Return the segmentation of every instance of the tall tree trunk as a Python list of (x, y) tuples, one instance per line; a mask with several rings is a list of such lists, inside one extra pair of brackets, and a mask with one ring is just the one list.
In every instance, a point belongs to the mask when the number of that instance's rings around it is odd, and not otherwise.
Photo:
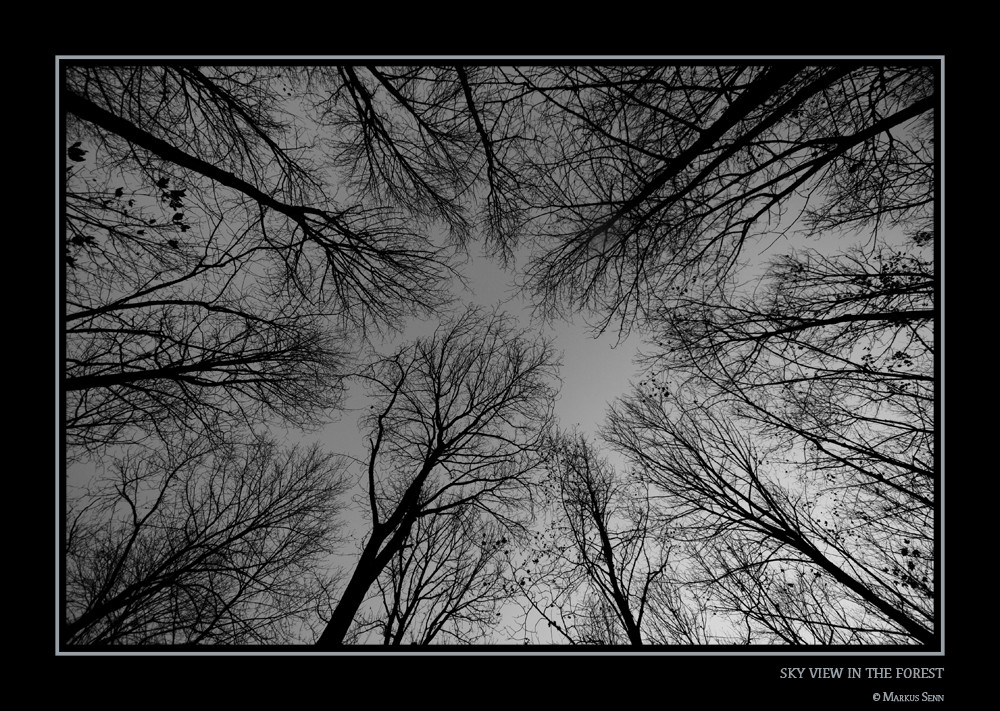
[(314, 645), (319, 648), (333, 648), (341, 645), (371, 585), (377, 578), (381, 571), (376, 564), (378, 542), (371, 540), (367, 545), (326, 627)]
[(367, 544), (346, 588), (332, 615), (328, 624), (314, 645), (322, 650), (341, 646), (348, 631), (371, 586), (382, 572), (392, 557), (398, 553), (407, 539), (417, 514), (417, 507), (411, 506), (400, 523), (383, 548), (382, 544), (392, 531), (391, 527), (379, 527)]

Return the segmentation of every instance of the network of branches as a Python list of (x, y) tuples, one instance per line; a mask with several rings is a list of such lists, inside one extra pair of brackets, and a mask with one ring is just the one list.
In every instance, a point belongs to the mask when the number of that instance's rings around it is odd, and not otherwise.
[[(61, 639), (64, 646), (313, 644), (322, 649), (354, 645), (935, 645), (939, 643), (938, 508), (942, 490), (935, 445), (937, 64), (926, 62), (728, 62), (537, 66), (122, 63), (79, 60), (61, 63), (60, 99), (65, 129), (61, 251), (64, 279), (62, 420), (66, 467)], [(596, 431), (560, 426), (553, 414), (560, 387), (558, 352), (536, 326), (583, 314), (596, 335), (641, 336), (640, 378), (614, 401)], [(475, 246), (508, 270), (533, 319), (463, 303), (463, 265)], [(362, 451), (294, 442), (344, 415), (348, 392), (363, 399)], [(399, 338), (416, 321), (431, 322), (423, 337)]]

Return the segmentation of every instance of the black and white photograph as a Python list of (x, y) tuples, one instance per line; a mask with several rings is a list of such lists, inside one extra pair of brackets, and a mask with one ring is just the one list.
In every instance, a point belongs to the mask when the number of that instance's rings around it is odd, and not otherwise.
[(941, 56), (315, 56), (71, 56), (56, 60), (58, 334), (56, 656), (220, 656), (437, 657), (624, 658), (690, 665), (764, 661), (770, 689), (825, 676), (856, 703), (944, 700), (944, 495), (942, 378), (944, 62)]

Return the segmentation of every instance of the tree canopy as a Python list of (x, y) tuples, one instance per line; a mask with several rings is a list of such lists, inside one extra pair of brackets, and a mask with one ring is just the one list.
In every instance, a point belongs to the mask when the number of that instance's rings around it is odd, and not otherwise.
[[(64, 121), (61, 259), (64, 275), (62, 432), (66, 447), (62, 641), (65, 645), (315, 643), (321, 650), (355, 644), (788, 645), (939, 645), (939, 509), (942, 487), (936, 442), (939, 65), (932, 61), (786, 60), (754, 62), (403, 65), (62, 61), (59, 94)], [(540, 328), (582, 315), (595, 333), (642, 337), (640, 379), (608, 406), (605, 423), (592, 433), (555, 421), (560, 355)], [(476, 249), (506, 268), (532, 316), (463, 302), (464, 264)], [(338, 440), (302, 444), (350, 407), (360, 408), (364, 450), (338, 452)], [(350, 519), (358, 551), (340, 535)]]

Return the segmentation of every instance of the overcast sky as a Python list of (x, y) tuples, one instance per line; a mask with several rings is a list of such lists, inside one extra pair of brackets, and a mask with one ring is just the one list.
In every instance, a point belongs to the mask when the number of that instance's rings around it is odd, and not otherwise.
[[(591, 333), (582, 317), (578, 316), (571, 322), (561, 321), (550, 324), (531, 323), (531, 300), (517, 294), (513, 284), (516, 274), (515, 269), (506, 272), (493, 260), (483, 255), (477, 245), (472, 245), (470, 259), (461, 267), (470, 291), (462, 291), (457, 283), (454, 289), (461, 302), (454, 307), (457, 315), (465, 305), (479, 305), (489, 309), (497, 307), (518, 319), (522, 326), (538, 331), (540, 337), (551, 337), (562, 360), (560, 393), (555, 409), (561, 428), (577, 425), (585, 432), (595, 435), (603, 420), (607, 406), (615, 397), (627, 393), (630, 381), (637, 380), (637, 368), (632, 362), (642, 338), (634, 333), (618, 344), (618, 333), (607, 333), (597, 338)], [(330, 450), (343, 451), (336, 443), (356, 442), (353, 447), (364, 447), (364, 438), (359, 432), (352, 436), (348, 429), (357, 429), (357, 416), (367, 410), (358, 393), (352, 392), (347, 405), (349, 409), (321, 438)], [(437, 324), (436, 318), (423, 322), (414, 322), (392, 343), (397, 344), (431, 332)], [(348, 452), (356, 456), (364, 450)]]

